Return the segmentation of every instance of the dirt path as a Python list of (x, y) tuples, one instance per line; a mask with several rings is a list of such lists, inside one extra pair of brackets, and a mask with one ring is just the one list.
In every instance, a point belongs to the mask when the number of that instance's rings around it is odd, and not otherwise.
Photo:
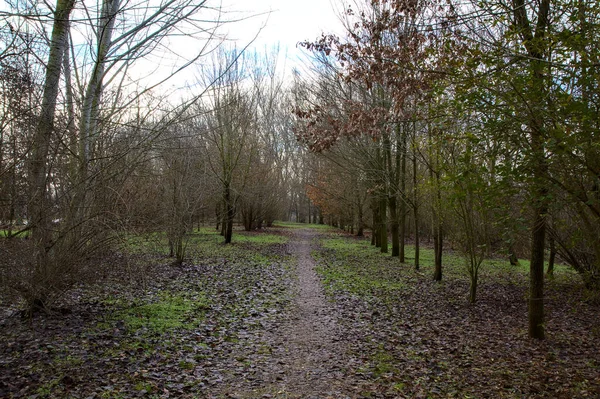
[(289, 397), (315, 398), (332, 397), (339, 398), (342, 380), (343, 348), (339, 338), (339, 328), (336, 322), (334, 309), (325, 298), (322, 285), (314, 269), (315, 263), (311, 255), (311, 242), (316, 233), (309, 230), (299, 230), (290, 245), (290, 250), (298, 256), (297, 272), (298, 276), (296, 297), (292, 318), (281, 330), (284, 345), (279, 349), (284, 373), (279, 392), (289, 393)]
[(347, 363), (344, 357), (345, 350), (343, 342), (340, 338), (340, 328), (336, 321), (336, 311), (334, 306), (328, 302), (324, 294), (322, 285), (315, 271), (315, 262), (311, 255), (312, 243), (317, 234), (310, 229), (296, 230), (288, 245), (289, 252), (297, 257), (297, 280), (294, 284), (295, 298), (287, 319), (275, 328), (265, 332), (262, 341), (267, 343), (271, 349), (270, 354), (264, 358), (258, 367), (259, 371), (252, 382), (253, 387), (239, 387), (234, 394), (230, 392), (229, 397), (242, 398), (266, 398), (339, 399), (350, 398), (344, 393), (344, 368)]

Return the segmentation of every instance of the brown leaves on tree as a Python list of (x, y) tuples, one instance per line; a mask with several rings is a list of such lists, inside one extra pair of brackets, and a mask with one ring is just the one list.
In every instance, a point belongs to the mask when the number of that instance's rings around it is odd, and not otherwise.
[(296, 132), (299, 139), (314, 151), (321, 151), (335, 144), (343, 136), (350, 137), (363, 134), (377, 137), (385, 132), (389, 123), (408, 118), (415, 112), (415, 105), (423, 100), (443, 75), (439, 62), (448, 62), (443, 49), (453, 47), (445, 44), (450, 41), (447, 33), (431, 28), (436, 22), (424, 11), (434, 9), (438, 2), (427, 0), (373, 0), (367, 8), (358, 12), (349, 7), (345, 12), (349, 19), (346, 38), (324, 34), (314, 42), (304, 42), (299, 45), (310, 51), (334, 58), (342, 68), (338, 72), (338, 78), (347, 84), (365, 88), (371, 97), (377, 99), (382, 104), (366, 105), (364, 99), (337, 100), (343, 102), (342, 113), (334, 115), (332, 111), (338, 104), (326, 104), (306, 110), (296, 110), (296, 115), (305, 123)]

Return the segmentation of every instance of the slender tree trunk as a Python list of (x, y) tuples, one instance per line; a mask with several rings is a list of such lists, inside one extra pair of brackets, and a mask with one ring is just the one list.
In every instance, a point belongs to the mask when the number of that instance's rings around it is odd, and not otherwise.
[(416, 148), (414, 148), (412, 160), (413, 174), (413, 204), (414, 226), (415, 253), (414, 261), (416, 270), (419, 270), (420, 264), (420, 240), (419, 219), (418, 192), (417, 167)]
[(407, 152), (406, 129), (404, 129), (401, 143), (401, 154), (400, 177), (400, 191), (401, 195), (400, 212), (400, 236), (399, 238), (400, 242), (399, 259), (401, 263), (405, 263), (405, 252), (406, 230), (406, 218), (407, 214), (406, 205), (406, 162)]
[(232, 195), (230, 187), (227, 185), (225, 189), (224, 197), (225, 211), (225, 218), (224, 225), (225, 229), (224, 234), (224, 243), (228, 244), (232, 242), (232, 238), (233, 224), (235, 216), (235, 209)]
[(549, 244), (550, 250), (548, 264), (547, 271), (546, 273), (548, 277), (553, 278), (554, 276), (553, 271), (554, 273), (554, 267), (556, 255), (557, 249), (556, 251), (556, 246), (554, 238), (550, 234), (549, 240)]
[(388, 253), (388, 243), (387, 220), (387, 202), (384, 196), (381, 196), (379, 203), (380, 232), (380, 237), (381, 253)]
[(226, 236), (227, 224), (227, 207), (225, 203), (225, 200), (223, 200), (223, 208), (221, 214), (221, 220), (220, 235), (224, 237)]
[(510, 242), (508, 249), (509, 255), (509, 261), (512, 266), (516, 266), (520, 264), (519, 263), (518, 257), (514, 248), (514, 243)]
[(100, 107), (104, 86), (105, 66), (112, 42), (112, 35), (117, 12), (120, 4), (120, 0), (102, 0), (102, 7), (96, 28), (96, 35), (97, 45), (93, 68), (91, 74), (82, 103), (82, 112), (79, 133), (79, 151), (80, 163), (77, 179), (77, 184), (71, 205), (69, 228), (73, 230), (72, 239), (78, 240), (79, 231), (87, 217), (90, 208), (87, 204), (90, 186), (90, 162), (93, 147), (98, 137), (98, 124), (100, 116)]
[[(29, 216), (31, 223), (31, 236), (34, 243), (35, 259), (35, 282), (43, 285), (48, 280), (48, 258), (52, 240), (50, 208), (47, 199), (48, 158), (51, 138), (54, 132), (54, 124), (56, 105), (60, 81), (62, 60), (67, 47), (67, 40), (70, 14), (74, 6), (74, 0), (58, 0), (54, 14), (53, 24), (48, 61), (46, 67), (46, 73), (42, 98), (41, 112), (33, 140), (30, 167), (31, 190), (29, 208)], [(31, 306), (45, 307), (46, 295), (45, 290), (51, 288), (41, 286), (37, 294), (38, 298), (33, 299)]]
[(375, 196), (372, 200), (373, 227), (372, 238), (372, 245), (375, 245), (376, 249), (381, 247), (381, 235), (380, 231), (381, 227), (380, 216), (379, 208), (377, 200)]
[(434, 281), (442, 281), (442, 264), (443, 242), (443, 236), (442, 227), (437, 220), (434, 227), (434, 254), (435, 262), (434, 275), (433, 277)]
[(533, 174), (531, 187), (534, 200), (533, 208), (534, 215), (531, 233), (530, 286), (529, 311), (529, 337), (539, 339), (544, 339), (544, 259), (546, 224), (546, 215), (548, 210), (547, 187), (548, 169), (544, 144), (544, 113), (541, 107), (547, 103), (547, 97), (545, 62), (549, 46), (546, 31), (549, 25), (549, 15), (551, 0), (542, 0), (534, 5), (539, 8), (533, 12), (538, 18), (534, 28), (530, 22), (526, 4), (524, 0), (513, 0), (514, 23), (528, 53), (531, 73), (531, 83), (528, 94), (531, 99), (529, 106), (530, 117), (527, 122), (530, 132), (531, 157)]
[(439, 174), (435, 173), (436, 189), (436, 204), (434, 205), (433, 216), (434, 251), (435, 264), (434, 267), (434, 281), (442, 281), (442, 265), (443, 243), (443, 231), (440, 214), (441, 210), (441, 194), (440, 189)]
[[(399, 234), (398, 201), (398, 187), (400, 156), (400, 151), (396, 151), (395, 160), (392, 151), (391, 141), (388, 134), (383, 134), (383, 158), (381, 163), (382, 167), (382, 173), (386, 176), (383, 180), (382, 184), (385, 188), (385, 194), (387, 197), (387, 202), (390, 212), (392, 240), (392, 256), (399, 256), (400, 251)], [(401, 133), (400, 125), (396, 124), (396, 129), (397, 145), (399, 145), (399, 137)], [(387, 227), (385, 234), (387, 240)]]
[(530, 266), (530, 287), (529, 310), (529, 329), (530, 337), (544, 340), (544, 261), (545, 237), (545, 213), (547, 209), (542, 206), (537, 208), (532, 231), (532, 244)]
[[(470, 275), (470, 277), (471, 277), (469, 293), (469, 301), (472, 305), (476, 303), (476, 297), (478, 281), (478, 274), (479, 273), (475, 272)], [(473, 267), (475, 266), (470, 266)]]
[(532, 135), (532, 147), (535, 159), (534, 183), (534, 216), (531, 234), (530, 284), (529, 311), (529, 334), (531, 338), (544, 339), (545, 335), (544, 328), (545, 319), (544, 314), (544, 270), (546, 223), (546, 217), (548, 210), (548, 190), (546, 186), (547, 168), (543, 149), (542, 138), (536, 131)]
[(228, 244), (232, 242), (233, 220), (234, 222), (233, 218), (229, 218), (231, 219), (228, 219), (226, 224), (225, 239), (224, 243)]
[[(441, 281), (442, 277), (442, 264), (443, 242), (443, 235), (441, 219), (441, 197), (440, 178), (439, 173), (433, 170), (434, 166), (430, 166), (430, 177), (434, 185), (435, 195), (432, 208), (432, 230), (434, 242), (434, 275), (433, 277), (434, 281)], [(437, 149), (432, 149), (431, 152), (432, 156), (435, 157), (435, 166), (439, 165), (438, 161), (439, 153)], [(431, 140), (431, 129), (429, 128), (430, 142)]]
[[(13, 229), (19, 230), (15, 226), (17, 214), (16, 210), (17, 198), (17, 168), (13, 166), (10, 173), (11, 179), (10, 209), (9, 222), (9, 226), (8, 237), (11, 238), (13, 237)], [(17, 146), (17, 140), (16, 135), (13, 134), (12, 138), (13, 142), (12, 145), (13, 159), (18, 159)]]
[(356, 235), (360, 237), (364, 236), (364, 221), (363, 208), (363, 204), (360, 198), (360, 194), (357, 193), (357, 219), (358, 217), (357, 224), (357, 233)]
[(391, 195), (388, 200), (388, 203), (390, 211), (391, 224), (392, 244), (392, 256), (396, 257), (400, 255), (399, 225), (398, 214), (397, 199), (395, 195)]

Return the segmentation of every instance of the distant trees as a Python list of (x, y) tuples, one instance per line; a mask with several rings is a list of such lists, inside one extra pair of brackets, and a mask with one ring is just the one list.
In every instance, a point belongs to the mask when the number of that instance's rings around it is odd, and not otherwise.
[[(326, 149), (336, 144), (343, 137), (352, 138), (363, 135), (373, 138), (360, 156), (364, 161), (362, 170), (372, 184), (370, 188), (374, 227), (377, 232), (374, 242), (384, 252), (388, 251), (388, 222), (391, 230), (392, 246), (392, 256), (398, 256), (401, 262), (405, 261), (405, 247), (409, 209), (413, 209), (413, 217), (418, 218), (418, 206), (414, 200), (418, 195), (418, 189), (410, 186), (410, 169), (415, 171), (412, 181), (417, 179), (417, 158), (423, 142), (415, 139), (418, 127), (417, 122), (422, 111), (421, 104), (435, 79), (435, 75), (422, 72), (422, 67), (427, 61), (426, 35), (418, 28), (424, 21), (427, 2), (373, 2), (362, 7), (346, 9), (347, 39), (341, 39), (334, 36), (325, 36), (315, 43), (304, 43), (306, 47), (317, 52), (327, 60), (327, 55), (333, 54), (337, 62), (333, 68), (346, 95), (337, 99), (335, 107), (320, 105), (307, 110), (300, 110), (299, 114), (308, 121), (306, 128), (298, 134), (316, 150)], [(437, 279), (441, 278), (441, 230), (438, 213), (434, 212), (433, 222), (436, 228)], [(318, 133), (323, 124), (327, 124), (329, 130)]]
[(40, 88), (40, 75), (41, 67), (35, 57), (39, 44), (34, 41), (34, 36), (19, 29), (21, 27), (6, 24), (4, 29), (0, 30), (0, 42), (4, 45), (0, 58), (0, 198), (0, 213), (1, 227), (6, 230), (6, 236), (11, 237), (22, 229), (27, 216), (26, 193), (27, 188), (26, 157), (29, 150), (37, 116), (37, 108), (39, 104)]
[(207, 164), (221, 191), (219, 210), (223, 235), (226, 243), (232, 242), (233, 223), (237, 215), (241, 215), (245, 228), (249, 230), (262, 227), (264, 222), (269, 224), (282, 213), (286, 196), (284, 185), (288, 179), (289, 159), (293, 155), (289, 142), (290, 130), (281, 81), (276, 73), (274, 64), (268, 64), (277, 55), (242, 54), (237, 50), (221, 51), (209, 75), (213, 82), (203, 114), (198, 116), (198, 124), (204, 126), (205, 156)]

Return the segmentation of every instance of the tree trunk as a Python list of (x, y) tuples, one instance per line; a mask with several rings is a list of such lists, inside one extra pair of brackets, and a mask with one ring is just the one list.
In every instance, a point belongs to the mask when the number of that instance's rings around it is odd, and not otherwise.
[[(54, 14), (53, 27), (51, 37), (50, 49), (46, 71), (40, 116), (33, 140), (30, 165), (31, 190), (29, 208), (29, 216), (31, 223), (31, 235), (34, 245), (35, 258), (34, 277), (34, 284), (43, 284), (48, 281), (47, 276), (49, 264), (48, 254), (52, 246), (50, 206), (47, 202), (47, 176), (49, 172), (47, 168), (49, 151), (51, 138), (54, 132), (54, 124), (56, 105), (59, 88), (62, 61), (67, 46), (67, 42), (70, 14), (74, 6), (75, 0), (58, 0)], [(30, 305), (38, 307), (35, 303), (41, 301), (41, 308), (45, 307), (46, 295), (45, 290), (52, 287), (41, 287), (36, 289), (39, 298), (34, 298)]]
[(435, 260), (434, 281), (442, 281), (442, 265), (443, 243), (443, 230), (440, 213), (441, 211), (441, 194), (439, 184), (439, 174), (436, 174), (436, 195), (437, 203), (433, 212), (434, 222), (433, 232), (434, 236), (434, 254)]
[(235, 216), (235, 209), (231, 192), (230, 186), (226, 186), (224, 194), (225, 216), (224, 225), (225, 229), (224, 234), (224, 243), (227, 244), (231, 243), (232, 239), (233, 224)]
[(385, 197), (382, 196), (379, 201), (379, 207), (380, 229), (380, 243), (381, 253), (388, 253), (388, 243), (387, 220), (387, 206)]
[(356, 235), (360, 237), (364, 236), (364, 222), (363, 209), (363, 205), (359, 197), (358, 201), (357, 212), (357, 219), (358, 217), (357, 224), (357, 233)]
[(400, 252), (399, 228), (398, 215), (397, 199), (394, 194), (388, 198), (388, 203), (390, 211), (391, 224), (392, 244), (392, 256), (395, 257), (399, 256)]
[(372, 245), (375, 245), (376, 249), (381, 247), (380, 221), (379, 208), (376, 198), (373, 198), (372, 201), (373, 227), (372, 225)]
[(233, 222), (233, 218), (227, 220), (225, 233), (224, 238), (225, 238), (224, 243), (227, 244), (231, 243), (232, 241)]
[(514, 244), (511, 242), (509, 245), (508, 251), (509, 253), (509, 261), (512, 266), (517, 266), (519, 265), (519, 261), (514, 248)]
[(544, 324), (544, 257), (545, 251), (546, 217), (548, 210), (548, 191), (546, 186), (547, 170), (547, 166), (542, 141), (538, 131), (532, 130), (532, 147), (535, 163), (533, 181), (534, 189), (533, 189), (535, 205), (534, 206), (534, 216), (531, 235), (530, 284), (529, 311), (529, 336), (532, 338), (541, 339), (545, 339)]
[(434, 275), (433, 277), (434, 281), (442, 281), (442, 264), (443, 242), (443, 237), (442, 228), (438, 221), (435, 222), (434, 231), (434, 256), (435, 262)]
[(442, 265), (443, 243), (443, 231), (440, 212), (441, 212), (441, 200), (440, 181), (439, 174), (431, 171), (432, 177), (435, 182), (435, 199), (432, 211), (433, 221), (432, 226), (434, 242), (434, 275), (433, 277), (434, 281), (442, 281)]
[(401, 201), (400, 206), (400, 218), (399, 222), (400, 228), (400, 234), (399, 241), (400, 239), (399, 259), (401, 263), (405, 263), (405, 251), (406, 229), (406, 217), (407, 213), (406, 208), (406, 199), (408, 198), (406, 195), (406, 168), (407, 146), (407, 128), (403, 129), (401, 140), (399, 143), (400, 147), (401, 163), (399, 172)]
[(71, 211), (66, 225), (71, 229), (71, 239), (75, 241), (72, 245), (79, 240), (84, 223), (89, 217), (89, 207), (90, 175), (90, 163), (93, 147), (98, 137), (98, 123), (100, 115), (100, 107), (104, 85), (105, 66), (112, 42), (113, 27), (120, 4), (120, 0), (102, 0), (102, 7), (96, 28), (96, 35), (97, 45), (93, 68), (82, 102), (82, 113), (80, 121), (79, 138), (79, 166), (78, 175), (74, 179), (77, 183), (71, 204)]
[(547, 271), (546, 273), (548, 277), (553, 278), (554, 276), (553, 271), (554, 273), (554, 268), (556, 253), (557, 251), (555, 242), (554, 237), (550, 236), (549, 239), (549, 244), (550, 250), (548, 264)]
[(532, 232), (532, 244), (530, 266), (530, 285), (529, 308), (529, 334), (531, 338), (544, 339), (545, 334), (544, 329), (544, 260), (545, 238), (545, 213), (546, 209), (542, 206), (536, 210)]
[(478, 281), (478, 274), (476, 273), (472, 273), (474, 274), (471, 274), (469, 294), (469, 302), (473, 305), (476, 301), (476, 297)]
[(419, 271), (420, 263), (420, 242), (419, 219), (418, 202), (417, 169), (416, 148), (412, 151), (414, 151), (412, 160), (413, 164), (413, 204), (414, 226), (415, 253), (414, 261), (415, 263), (415, 269)]
[(527, 124), (530, 131), (531, 159), (533, 172), (531, 185), (534, 202), (534, 215), (532, 229), (530, 271), (529, 326), (529, 337), (544, 340), (544, 259), (546, 224), (546, 215), (548, 210), (547, 187), (548, 168), (546, 158), (544, 143), (544, 112), (541, 108), (546, 101), (546, 91), (545, 63), (548, 44), (548, 40), (545, 36), (549, 23), (548, 17), (550, 9), (551, 0), (541, 0), (537, 5), (537, 21), (534, 30), (531, 25), (524, 0), (513, 0), (514, 22), (529, 56), (529, 64), (531, 68), (531, 84), (528, 93), (531, 99)]

